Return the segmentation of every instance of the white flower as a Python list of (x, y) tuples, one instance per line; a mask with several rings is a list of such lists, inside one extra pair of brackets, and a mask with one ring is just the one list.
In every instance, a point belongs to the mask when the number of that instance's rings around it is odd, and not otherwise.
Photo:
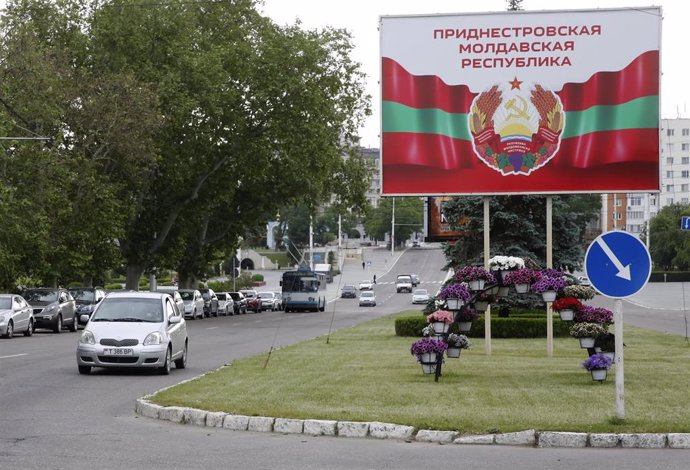
[(524, 268), (525, 266), (524, 260), (522, 258), (509, 256), (502, 256), (498, 255), (493, 257), (489, 260), (489, 265), (491, 270), (496, 271), (513, 269)]

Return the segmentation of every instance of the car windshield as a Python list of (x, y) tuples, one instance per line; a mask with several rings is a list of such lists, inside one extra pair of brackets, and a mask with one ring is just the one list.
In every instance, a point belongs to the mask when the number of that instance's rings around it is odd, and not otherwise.
[(70, 289), (70, 292), (75, 299), (80, 303), (89, 304), (93, 303), (95, 295), (94, 291), (85, 289)]
[(161, 301), (157, 298), (107, 298), (102, 301), (100, 306), (92, 317), (91, 321), (135, 322), (148, 322), (159, 323), (163, 321), (163, 310)]
[(273, 298), (274, 296), (275, 295), (271, 292), (259, 292), (258, 295), (259, 298)]
[(415, 295), (426, 295), (428, 294), (426, 289), (416, 289), (414, 292)]
[(216, 295), (218, 300), (225, 301), (226, 299), (226, 294), (222, 293), (220, 293)]
[(243, 295), (248, 298), (252, 298), (254, 297), (254, 293), (249, 291), (245, 291), (244, 293), (243, 291)]
[(342, 288), (343, 291), (351, 291), (355, 290), (355, 287), (351, 285), (347, 285)]
[(51, 290), (40, 291), (38, 290), (29, 290), (24, 294), (25, 299), (29, 302), (53, 302), (57, 301), (58, 297), (57, 291)]
[(194, 296), (194, 292), (192, 291), (180, 291), (179, 293), (183, 300), (193, 300)]
[(361, 297), (374, 297), (374, 293), (369, 291), (365, 292), (364, 291), (361, 295)]
[(1, 298), (0, 299), (0, 309), (10, 309), (12, 306), (11, 298), (7, 297), (3, 297)]
[(240, 300), (240, 295), (237, 293), (232, 293), (228, 294), (234, 299), (232, 300)]

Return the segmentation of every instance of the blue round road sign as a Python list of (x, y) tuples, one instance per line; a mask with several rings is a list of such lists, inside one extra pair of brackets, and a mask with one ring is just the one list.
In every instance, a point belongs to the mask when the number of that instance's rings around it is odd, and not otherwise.
[(585, 258), (585, 271), (593, 286), (603, 295), (613, 298), (624, 298), (633, 295), (641, 290), (647, 283), (651, 274), (651, 257), (645, 245), (636, 237), (626, 232), (620, 231), (611, 231), (598, 236), (588, 248)]

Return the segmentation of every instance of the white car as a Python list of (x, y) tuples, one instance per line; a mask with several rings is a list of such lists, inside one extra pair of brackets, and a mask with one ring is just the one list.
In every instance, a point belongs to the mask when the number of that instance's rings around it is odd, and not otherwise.
[(217, 292), (216, 294), (218, 301), (218, 315), (222, 315), (225, 316), (234, 314), (234, 301), (230, 294), (226, 292)]
[(178, 369), (186, 368), (188, 348), (188, 338), (186, 324), (184, 317), (169, 294), (156, 292), (115, 292), (105, 296), (91, 316), (78, 342), (76, 356), (79, 374), (89, 374), (93, 367), (112, 368), (147, 368), (156, 369), (161, 375), (169, 375), (173, 361)]
[(581, 285), (586, 286), (591, 286), (591, 282), (590, 281), (587, 277), (583, 276), (580, 276), (578, 279)]
[(11, 294), (0, 294), (0, 335), (6, 338), (12, 338), (15, 333), (23, 332), (24, 336), (31, 336), (34, 331), (34, 324), (33, 309), (22, 296)]
[(429, 301), (430, 297), (428, 293), (427, 289), (416, 289), (413, 291), (412, 298), (412, 303), (415, 304), (427, 304)]
[(261, 307), (262, 311), (265, 310), (276, 311), (281, 309), (281, 300), (279, 300), (274, 292), (260, 292), (257, 294), (261, 302)]
[(372, 281), (366, 280), (359, 282), (359, 290), (369, 290), (373, 289), (373, 286)]
[(376, 299), (375, 294), (373, 290), (366, 290), (361, 293), (359, 299), (359, 306), (376, 306)]

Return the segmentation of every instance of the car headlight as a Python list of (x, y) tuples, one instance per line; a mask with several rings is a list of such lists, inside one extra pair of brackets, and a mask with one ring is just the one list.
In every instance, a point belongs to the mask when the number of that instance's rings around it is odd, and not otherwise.
[(0, 315), (0, 323), (4, 323), (6, 319), (3, 315)]
[(152, 332), (146, 337), (143, 343), (144, 346), (153, 345), (158, 345), (162, 344), (163, 340), (163, 339), (162, 335), (158, 332)]
[(84, 344), (89, 344), (94, 345), (95, 343), (95, 338), (92, 332), (88, 330), (84, 330), (79, 340), (79, 343)]
[(92, 305), (83, 305), (79, 307), (78, 310), (81, 313), (90, 313), (94, 310), (94, 306)]

